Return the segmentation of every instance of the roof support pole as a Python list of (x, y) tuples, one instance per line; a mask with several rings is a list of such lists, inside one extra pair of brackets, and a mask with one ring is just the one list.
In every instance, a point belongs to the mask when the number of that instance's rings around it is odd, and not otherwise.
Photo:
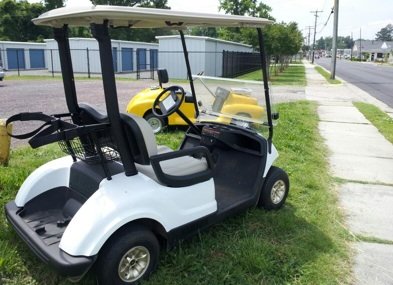
[(186, 64), (187, 70), (187, 74), (190, 84), (191, 92), (193, 97), (195, 112), (195, 117), (198, 117), (199, 113), (199, 111), (196, 98), (195, 90), (192, 76), (188, 53), (184, 34), (182, 30), (179, 30), (179, 33), (181, 38), (182, 46)]
[(75, 123), (78, 123), (79, 117), (73, 114), (79, 114), (79, 109), (76, 92), (74, 77), (71, 54), (68, 37), (68, 28), (65, 24), (62, 28), (53, 28), (54, 37), (58, 44), (60, 61), (62, 73), (63, 82), (65, 93), (66, 101), (69, 112), (73, 115), (72, 117)]
[(267, 63), (266, 56), (266, 52), (264, 42), (264, 37), (261, 28), (257, 28), (258, 34), (259, 46), (260, 56), (262, 71), (262, 78), (264, 86), (266, 104), (266, 108), (269, 130), (269, 135), (268, 139), (269, 153), (271, 152), (271, 148), (273, 135), (273, 126), (271, 109), (271, 105), (269, 92), (268, 77)]
[(133, 158), (128, 147), (125, 135), (122, 127), (119, 110), (116, 85), (114, 72), (111, 42), (108, 29), (108, 22), (105, 20), (103, 24), (91, 24), (91, 31), (93, 36), (98, 41), (103, 83), (106, 106), (108, 116), (111, 126), (111, 133), (117, 144), (126, 175), (129, 176), (137, 174), (137, 172)]

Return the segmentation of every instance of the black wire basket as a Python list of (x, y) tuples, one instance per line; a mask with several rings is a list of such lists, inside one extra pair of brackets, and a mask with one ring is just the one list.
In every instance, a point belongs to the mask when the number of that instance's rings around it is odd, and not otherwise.
[(88, 163), (102, 163), (106, 161), (116, 161), (120, 159), (119, 153), (112, 137), (107, 132), (103, 131), (95, 131), (93, 130), (86, 134), (78, 136), (74, 138), (70, 139), (62, 140), (58, 142), (60, 148), (63, 152)]

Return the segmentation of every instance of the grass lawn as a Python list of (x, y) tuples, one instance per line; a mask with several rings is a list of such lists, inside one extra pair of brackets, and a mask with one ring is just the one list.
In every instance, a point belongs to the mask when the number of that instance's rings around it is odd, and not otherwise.
[[(8, 75), (5, 80), (54, 80), (59, 81), (57, 80), (62, 80), (62, 76), (57, 73), (53, 78), (51, 75), (23, 75), (23, 74), (19, 76), (17, 75)], [(78, 75), (78, 74), (74, 76), (76, 80), (102, 80), (102, 77), (100, 76), (93, 75), (89, 78), (88, 76)], [(125, 77), (116, 77), (116, 80), (125, 81), (135, 80), (137, 79)]]
[[(281, 115), (280, 123), (275, 130), (274, 142), (281, 155), (276, 164), (285, 169), (290, 176), (291, 190), (286, 204), (281, 210), (269, 212), (258, 209), (252, 209), (215, 226), (193, 238), (180, 244), (172, 251), (162, 253), (158, 270), (145, 285), (223, 284), (346, 284), (350, 284), (350, 254), (347, 244), (351, 237), (341, 225), (343, 221), (337, 206), (336, 196), (332, 188), (332, 180), (328, 173), (325, 150), (317, 129), (316, 104), (309, 102), (298, 102), (277, 105)], [(0, 284), (31, 284), (62, 285), (71, 283), (51, 271), (34, 256), (20, 240), (5, 220), (4, 213), (0, 210)], [(13, 198), (18, 188), (27, 175), (39, 165), (60, 155), (55, 145), (32, 151), (26, 148), (12, 151), (9, 167), (0, 167), (0, 207)], [(173, 147), (179, 144), (182, 134), (178, 131), (158, 135), (158, 143), (167, 143)], [(96, 284), (90, 274), (80, 284)]]
[(331, 84), (340, 84), (341, 82), (340, 80), (336, 79), (334, 79), (334, 80), (330, 78), (331, 74), (323, 68), (319, 66), (316, 66), (315, 68), (327, 81)]
[[(306, 86), (305, 68), (304, 65), (289, 65), (289, 67), (275, 77), (274, 72), (270, 71), (271, 75), (270, 82), (274, 85), (287, 85)], [(253, 72), (237, 77), (237, 79), (251, 80), (262, 81), (262, 70), (258, 70)]]
[(384, 112), (382, 111), (377, 107), (373, 105), (367, 103), (359, 102), (354, 102), (354, 104), (363, 114), (379, 131), (384, 137), (392, 143), (393, 143), (393, 118), (392, 118)]

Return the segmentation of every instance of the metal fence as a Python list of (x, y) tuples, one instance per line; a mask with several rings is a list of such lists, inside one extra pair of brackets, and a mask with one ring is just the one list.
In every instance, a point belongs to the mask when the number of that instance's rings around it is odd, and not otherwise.
[(234, 52), (230, 51), (223, 51), (223, 68), (222, 66), (223, 73), (222, 77), (227, 77), (231, 78), (235, 77), (257, 70), (261, 68), (260, 61), (260, 54), (258, 53)]
[[(46, 70), (53, 75), (61, 72), (59, 53), (58, 49), (30, 49), (8, 48), (6, 49), (0, 49), (0, 61), (6, 70), (16, 72), (19, 76), (23, 72), (30, 72), (40, 70)], [(154, 78), (154, 72), (158, 67), (158, 49), (141, 49), (123, 48), (121, 49), (113, 48), (112, 53), (114, 71), (118, 74), (125, 73), (135, 73), (138, 79), (147, 78)], [(87, 48), (85, 49), (71, 49), (71, 56), (73, 65), (73, 69), (75, 73), (87, 74), (89, 78), (93, 75), (97, 74), (101, 74), (101, 66), (99, 58), (99, 50)]]
[[(158, 49), (124, 48), (113, 48), (112, 53), (114, 71), (117, 75), (121, 75), (133, 77), (137, 79), (154, 79), (155, 75), (155, 71), (159, 68), (166, 68), (171, 78), (185, 79), (187, 75), (183, 51), (158, 51)], [(202, 73), (208, 76), (229, 77), (234, 77), (260, 68), (258, 53), (237, 52), (225, 51), (220, 52), (190, 51), (189, 56), (192, 71), (195, 73)], [(36, 49), (33, 53), (31, 49), (0, 49), (0, 59), (3, 63), (5, 69), (19, 75), (36, 73), (40, 70), (44, 73), (48, 73), (53, 76), (61, 72), (59, 53), (57, 49)], [(74, 73), (87, 75), (89, 78), (96, 75), (101, 76), (101, 67), (98, 49), (71, 49), (71, 55)]]

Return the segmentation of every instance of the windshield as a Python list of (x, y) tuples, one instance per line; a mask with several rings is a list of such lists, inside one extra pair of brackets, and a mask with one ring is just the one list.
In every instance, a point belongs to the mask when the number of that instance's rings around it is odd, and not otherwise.
[(200, 122), (213, 121), (226, 124), (233, 124), (249, 128), (256, 129), (261, 125), (267, 125), (268, 121), (267, 116), (263, 82), (261, 81), (254, 81), (201, 76), (193, 76), (194, 80), (195, 91), (197, 95), (200, 113), (197, 119)]

